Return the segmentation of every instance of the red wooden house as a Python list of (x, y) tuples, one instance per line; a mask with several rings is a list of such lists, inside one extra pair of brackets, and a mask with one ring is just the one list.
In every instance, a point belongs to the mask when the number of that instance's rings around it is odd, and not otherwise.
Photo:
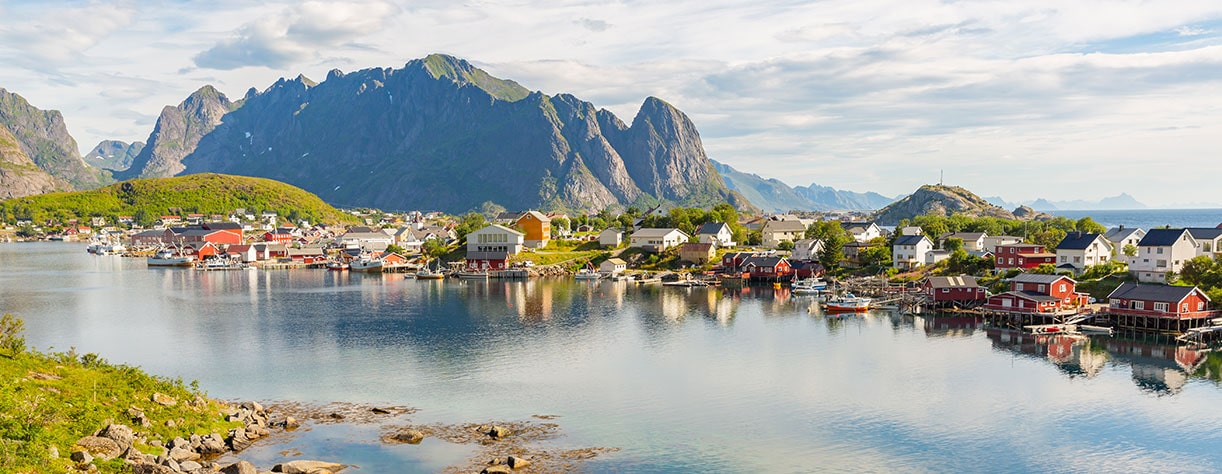
[(387, 265), (402, 265), (407, 263), (407, 258), (397, 253), (391, 252), (384, 252), (378, 257)]
[(273, 243), (288, 244), (292, 243), (295, 237), (292, 232), (293, 229), (280, 227), (264, 233), (263, 236), (263, 241)]
[(509, 254), (504, 251), (481, 252), (477, 251), (468, 251), (466, 257), (466, 271), (491, 271), (506, 270), (509, 266)]
[(756, 255), (751, 252), (731, 252), (723, 255), (721, 261), (720, 265), (725, 272), (730, 273), (739, 273), (743, 264), (747, 259)]
[(979, 285), (973, 276), (957, 276), (953, 277), (939, 276), (926, 278), (922, 285), (922, 290), (927, 302), (935, 306), (962, 306), (973, 307), (984, 303), (987, 299), (987, 291)]
[(1011, 279), (1011, 291), (989, 297), (984, 307), (988, 310), (1023, 314), (1056, 313), (1077, 309), (1087, 303), (1088, 299), (1087, 295), (1076, 292), (1076, 282), (1069, 277), (1057, 275), (1029, 274), (1023, 273)]
[(1047, 252), (1043, 245), (1020, 243), (1018, 244), (997, 245), (994, 255), (995, 269), (1002, 271), (1013, 269), (1033, 269), (1044, 263), (1056, 265), (1056, 254)]
[(205, 222), (201, 227), (207, 230), (228, 232), (234, 235), (239, 243), (243, 241), (243, 225), (233, 222), (221, 221)]
[(1213, 317), (1216, 312), (1208, 309), (1210, 300), (1206, 294), (1197, 287), (1158, 285), (1154, 284), (1140, 284), (1125, 282), (1108, 295), (1108, 312), (1115, 315), (1122, 316), (1182, 320), (1203, 320)]
[(186, 255), (193, 256), (198, 260), (201, 260), (218, 255), (222, 253), (219, 248), (218, 248), (210, 242), (192, 242), (186, 244), (183, 248), (182, 253)]
[(752, 280), (776, 281), (792, 279), (793, 271), (791, 265), (788, 260), (782, 257), (770, 256), (754, 256), (746, 259), (741, 265), (740, 270), (748, 276)]

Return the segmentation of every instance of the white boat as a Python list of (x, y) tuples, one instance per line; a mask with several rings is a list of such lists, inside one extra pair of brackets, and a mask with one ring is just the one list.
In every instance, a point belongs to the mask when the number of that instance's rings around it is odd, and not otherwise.
[(438, 270), (429, 269), (427, 261), (415, 274), (416, 279), (427, 280), (441, 280), (445, 278), (445, 274)]
[(807, 278), (805, 279), (795, 280), (791, 285), (791, 291), (795, 294), (817, 294), (827, 289), (827, 283), (817, 278)]
[(326, 266), (329, 271), (343, 271), (348, 270), (348, 264), (338, 261), (331, 261)]
[(489, 277), (489, 273), (485, 271), (462, 271), (457, 274), (460, 279), (469, 280), (487, 280)]
[(368, 257), (363, 257), (358, 259), (354, 260), (349, 263), (349, 270), (353, 272), (370, 273), (382, 273), (383, 269), (384, 263), (381, 259)]
[(868, 311), (870, 307), (871, 299), (864, 297), (858, 297), (849, 292), (843, 295), (832, 298), (825, 302), (824, 306), (827, 311), (832, 312), (863, 312)]
[(587, 262), (585, 266), (578, 271), (575, 275), (576, 280), (597, 280), (603, 276), (593, 267), (591, 263)]
[(246, 264), (237, 259), (233, 259), (222, 257), (208, 259), (197, 263), (195, 268), (199, 270), (237, 270), (247, 268)]
[(125, 254), (127, 250), (125, 246), (120, 243), (111, 242), (113, 243), (103, 244), (96, 252), (97, 254), (102, 255), (120, 255)]
[(194, 256), (184, 255), (177, 253), (170, 249), (161, 249), (151, 256), (147, 257), (147, 265), (153, 267), (184, 267), (191, 266), (195, 260)]

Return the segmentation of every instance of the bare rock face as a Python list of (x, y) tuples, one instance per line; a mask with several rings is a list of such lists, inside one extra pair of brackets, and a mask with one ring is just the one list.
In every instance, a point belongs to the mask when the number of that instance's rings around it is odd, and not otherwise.
[(182, 159), (192, 152), (202, 137), (210, 132), (220, 123), (223, 116), (236, 106), (226, 96), (209, 85), (199, 89), (176, 107), (167, 106), (163, 110), (147, 143), (134, 158), (127, 170), (116, 174), (119, 179), (171, 177), (183, 171)]
[(0, 125), (7, 129), (16, 140), (24, 154), (45, 172), (68, 183), (76, 189), (93, 189), (114, 181), (108, 173), (101, 169), (89, 166), (81, 157), (76, 141), (69, 134), (62, 114), (55, 110), (42, 110), (33, 106), (19, 95), (0, 88)]
[(38, 167), (26, 154), (22, 149), (16, 137), (4, 125), (0, 123), (0, 200), (71, 189), (69, 184), (55, 178)]

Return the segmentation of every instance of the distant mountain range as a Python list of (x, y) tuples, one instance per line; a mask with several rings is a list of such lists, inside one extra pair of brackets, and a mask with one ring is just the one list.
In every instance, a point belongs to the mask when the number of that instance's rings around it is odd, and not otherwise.
[(135, 158), (144, 149), (144, 143), (140, 142), (129, 143), (113, 140), (104, 140), (94, 147), (84, 158), (87, 163), (93, 166), (113, 171), (125, 171), (130, 167)]
[(1117, 210), (1144, 209), (1148, 207), (1126, 193), (1122, 193), (1116, 196), (1104, 198), (1097, 201), (1078, 200), (1058, 201), (1051, 201), (1043, 198), (1031, 201), (1016, 202), (1008, 202), (997, 196), (985, 198), (990, 203), (1003, 207), (1010, 208), (1025, 205), (1039, 211), (1072, 210)]
[(889, 198), (873, 192), (861, 193), (840, 190), (815, 184), (804, 186), (791, 187), (776, 179), (766, 179), (754, 174), (739, 171), (727, 165), (714, 161), (714, 165), (728, 188), (741, 194), (754, 205), (762, 210), (770, 212), (785, 212), (793, 210), (810, 211), (853, 210), (875, 210), (893, 202), (896, 198)]

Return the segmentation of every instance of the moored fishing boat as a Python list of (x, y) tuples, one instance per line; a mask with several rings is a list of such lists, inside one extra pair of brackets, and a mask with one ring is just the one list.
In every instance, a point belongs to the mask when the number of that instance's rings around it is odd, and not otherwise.
[(586, 265), (575, 274), (575, 278), (578, 280), (598, 280), (603, 276), (587, 261)]
[(825, 309), (830, 312), (865, 312), (870, 309), (871, 298), (859, 297), (851, 293), (846, 294), (829, 299), (824, 305)]
[(382, 273), (383, 269), (384, 263), (381, 259), (364, 256), (350, 262), (348, 266), (349, 270), (353, 272), (368, 273)]
[(154, 255), (147, 257), (146, 261), (148, 266), (153, 267), (187, 267), (192, 265), (196, 259), (192, 256), (183, 254), (168, 248), (163, 248), (154, 253)]
[(348, 270), (348, 264), (338, 261), (330, 261), (326, 266), (329, 271), (343, 271)]
[(791, 289), (794, 294), (817, 294), (827, 289), (827, 284), (818, 278), (812, 278), (796, 280), (791, 284)]

